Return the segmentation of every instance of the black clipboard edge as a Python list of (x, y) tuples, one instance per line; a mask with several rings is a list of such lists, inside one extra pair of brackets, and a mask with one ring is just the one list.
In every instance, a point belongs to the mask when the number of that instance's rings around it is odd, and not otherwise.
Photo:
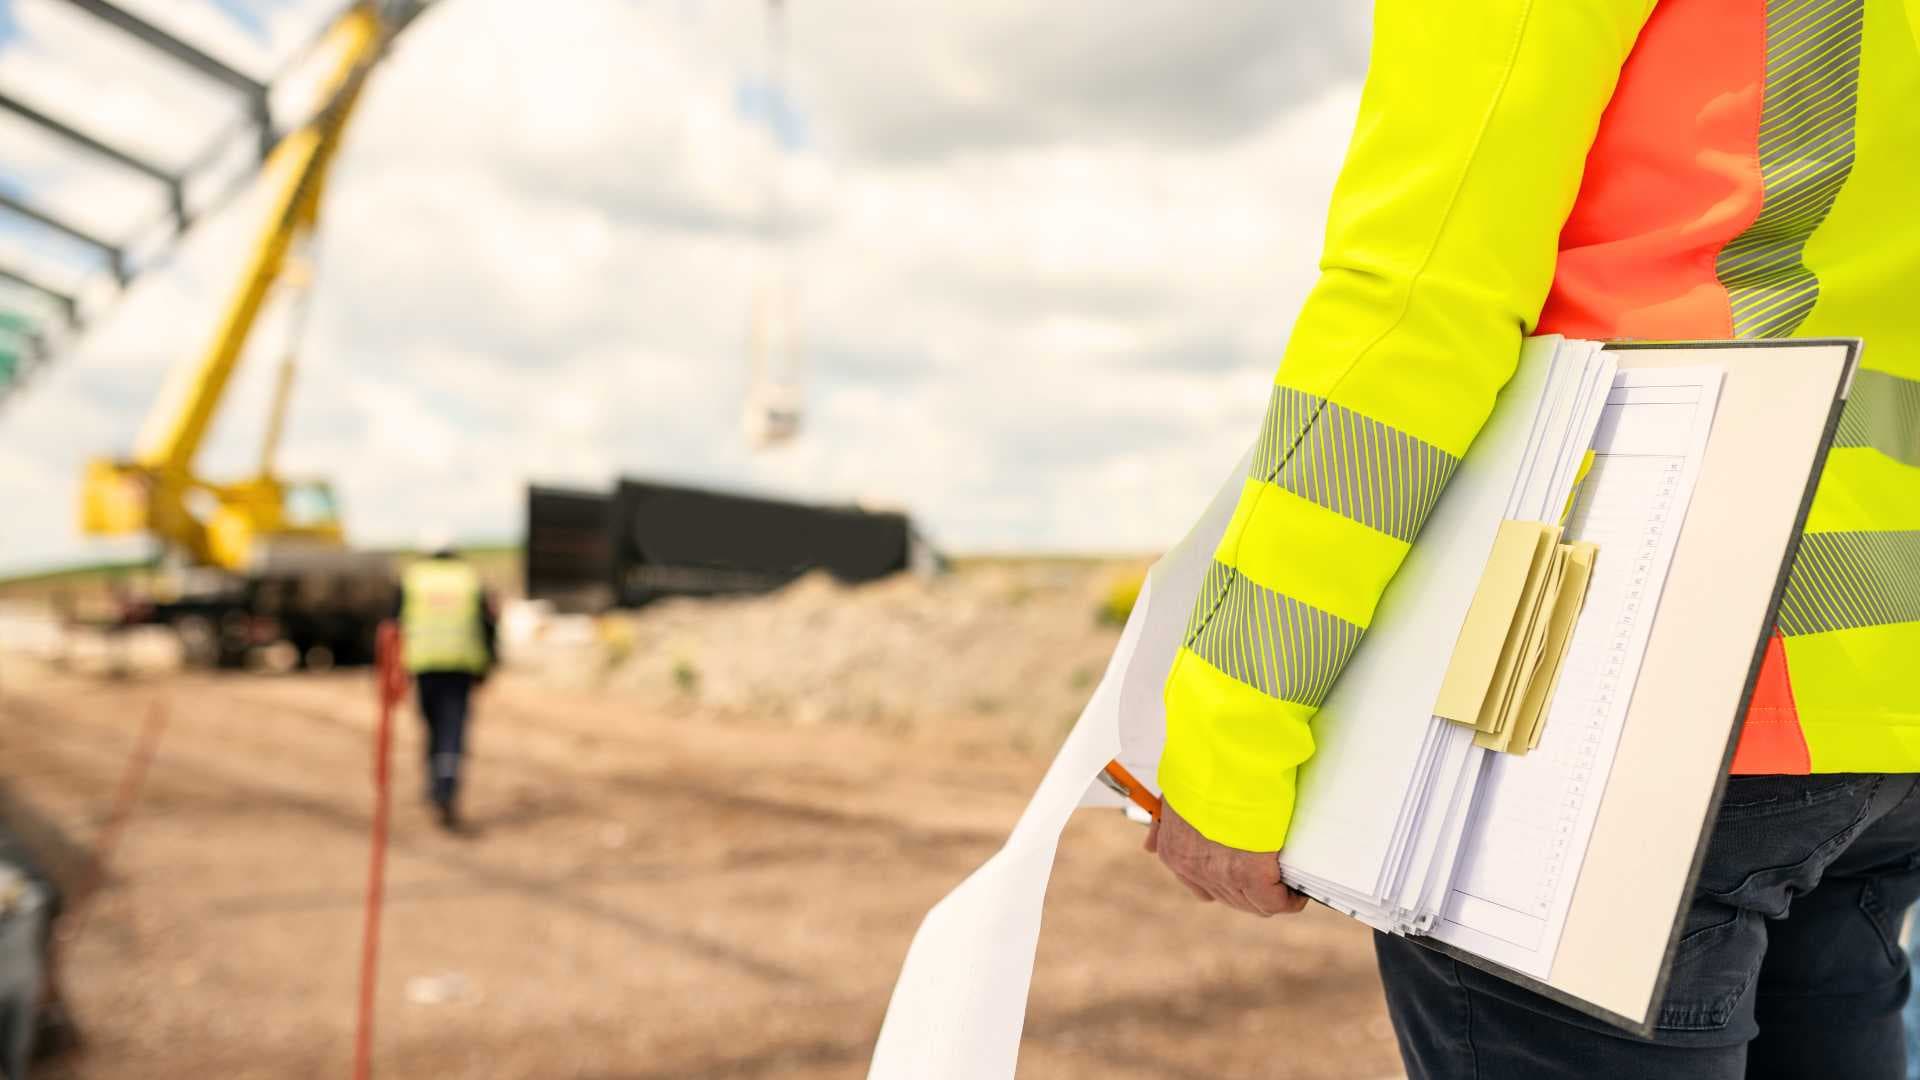
[(1859, 365), (1862, 342), (1859, 338), (1788, 338), (1784, 339), (1647, 342), (1639, 341), (1608, 342), (1608, 350), (1750, 348), (1761, 347), (1845, 347), (1847, 356), (1794, 523), (1786, 552), (1766, 610), (1763, 627), (1728, 737), (1715, 788), (1702, 821), (1691, 866), (1674, 915), (1669, 939), (1646, 1014), (1637, 1019), (1597, 1006), (1498, 963), (1423, 935), (1410, 936), (1412, 941), (1597, 1020), (1645, 1039), (1655, 1034), (1655, 1018), (1666, 996), (1686, 912), (1691, 906), (1751, 699), (1778, 617), (1778, 611), (1822, 475)]

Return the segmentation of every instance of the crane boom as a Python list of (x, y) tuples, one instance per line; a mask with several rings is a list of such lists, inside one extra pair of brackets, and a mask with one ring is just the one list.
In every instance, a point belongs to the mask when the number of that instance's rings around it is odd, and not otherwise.
[(315, 223), (327, 174), (367, 76), (383, 44), (380, 18), (369, 3), (351, 8), (331, 29), (321, 51), (333, 58), (326, 85), (330, 100), (316, 118), (280, 142), (269, 157), (262, 173), (274, 186), (265, 227), (251, 252), (238, 284), (201, 359), (178, 372), (179, 397), (164, 395), (144, 427), (133, 461), (162, 475), (188, 476), (267, 297), (280, 277), (295, 237)]

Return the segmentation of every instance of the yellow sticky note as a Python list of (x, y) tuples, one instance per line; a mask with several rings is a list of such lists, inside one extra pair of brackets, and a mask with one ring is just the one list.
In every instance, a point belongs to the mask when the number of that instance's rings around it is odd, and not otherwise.
[(1535, 524), (1537, 532), (1529, 563), (1527, 576), (1496, 665), (1489, 691), (1475, 725), (1482, 732), (1502, 732), (1512, 714), (1512, 704), (1518, 693), (1524, 671), (1525, 652), (1539, 617), (1541, 599), (1552, 569), (1554, 552), (1559, 535), (1559, 528)]
[(1565, 525), (1570, 518), (1582, 486), (1595, 461), (1595, 452), (1589, 448), (1584, 455), (1579, 466), (1561, 518), (1561, 524)]
[(1509, 679), (1500, 695), (1498, 720), (1483, 730), (1488, 733), (1476, 743), (1496, 750), (1508, 750), (1516, 741), (1524, 745), (1526, 737), (1525, 706), (1536, 679), (1542, 671), (1557, 598), (1567, 563), (1568, 547), (1556, 544), (1551, 549), (1540, 585), (1522, 602), (1528, 609), (1523, 623), (1516, 626), (1519, 644)]
[(1548, 527), (1534, 522), (1503, 521), (1497, 531), (1485, 571), (1464, 620), (1435, 705), (1435, 715), (1470, 726), (1478, 724), (1524, 594)]
[(1526, 736), (1521, 753), (1538, 745), (1548, 710), (1585, 596), (1597, 555), (1597, 546), (1588, 542), (1570, 545), (1566, 572), (1561, 583), (1543, 659), (1545, 664), (1529, 691), (1527, 704), (1523, 711)]

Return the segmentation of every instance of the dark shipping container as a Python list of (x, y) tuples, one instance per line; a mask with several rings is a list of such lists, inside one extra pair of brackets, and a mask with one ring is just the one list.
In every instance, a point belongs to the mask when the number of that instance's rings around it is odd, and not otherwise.
[(771, 591), (813, 570), (825, 570), (844, 583), (868, 582), (909, 568), (921, 544), (905, 514), (797, 503), (638, 480), (622, 480), (611, 496), (549, 488), (530, 488), (527, 549), (527, 593), (530, 598), (550, 600), (565, 610), (598, 610), (610, 605), (634, 608), (667, 596), (704, 596)]
[(547, 600), (566, 611), (602, 611), (613, 605), (617, 578), (612, 557), (612, 497), (606, 494), (570, 489), (534, 486), (528, 490), (527, 531), (523, 555), (525, 591), (529, 598)]

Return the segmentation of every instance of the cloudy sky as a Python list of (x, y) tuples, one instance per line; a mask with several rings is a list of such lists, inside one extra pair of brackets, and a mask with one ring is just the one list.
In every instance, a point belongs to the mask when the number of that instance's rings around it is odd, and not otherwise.
[[(1067, 0), (878, 5), (867, 0), (788, 0), (786, 79), (769, 85), (764, 11), (758, 0), (443, 0), (406, 33), (370, 85), (331, 185), (282, 471), (332, 477), (357, 540), (403, 543), (428, 530), (501, 540), (519, 535), (527, 481), (600, 484), (621, 473), (908, 508), (949, 549), (1147, 549), (1173, 540), (1255, 431), (1274, 363), (1313, 274), (1327, 194), (1351, 125), (1365, 53), (1365, 6), (1331, 0)], [(77, 534), (77, 480), (88, 456), (128, 451), (169, 369), (201, 348), (257, 218), (259, 199), (242, 194), (114, 297), (102, 292), (96, 256), (15, 220), (0, 220), (0, 264), (30, 267), (99, 296), (101, 315), (41, 378), (0, 406), (0, 569), (125, 553)], [(187, 165), (239, 112), (219, 89), (147, 55), (62, 0), (0, 0), (0, 88), (172, 168)], [(157, 184), (76, 156), (13, 118), (0, 116), (0, 190), (51, 208), (113, 239), (146, 238), (166, 207)], [(121, 0), (252, 74), (280, 72), (337, 0)], [(788, 296), (806, 427), (792, 445), (756, 453), (741, 434), (755, 296)], [(254, 464), (275, 360), (291, 334), (279, 317), (267, 319), (200, 463), (206, 475), (239, 475)], [(785, 244), (768, 244), (769, 191), (778, 189)]]

